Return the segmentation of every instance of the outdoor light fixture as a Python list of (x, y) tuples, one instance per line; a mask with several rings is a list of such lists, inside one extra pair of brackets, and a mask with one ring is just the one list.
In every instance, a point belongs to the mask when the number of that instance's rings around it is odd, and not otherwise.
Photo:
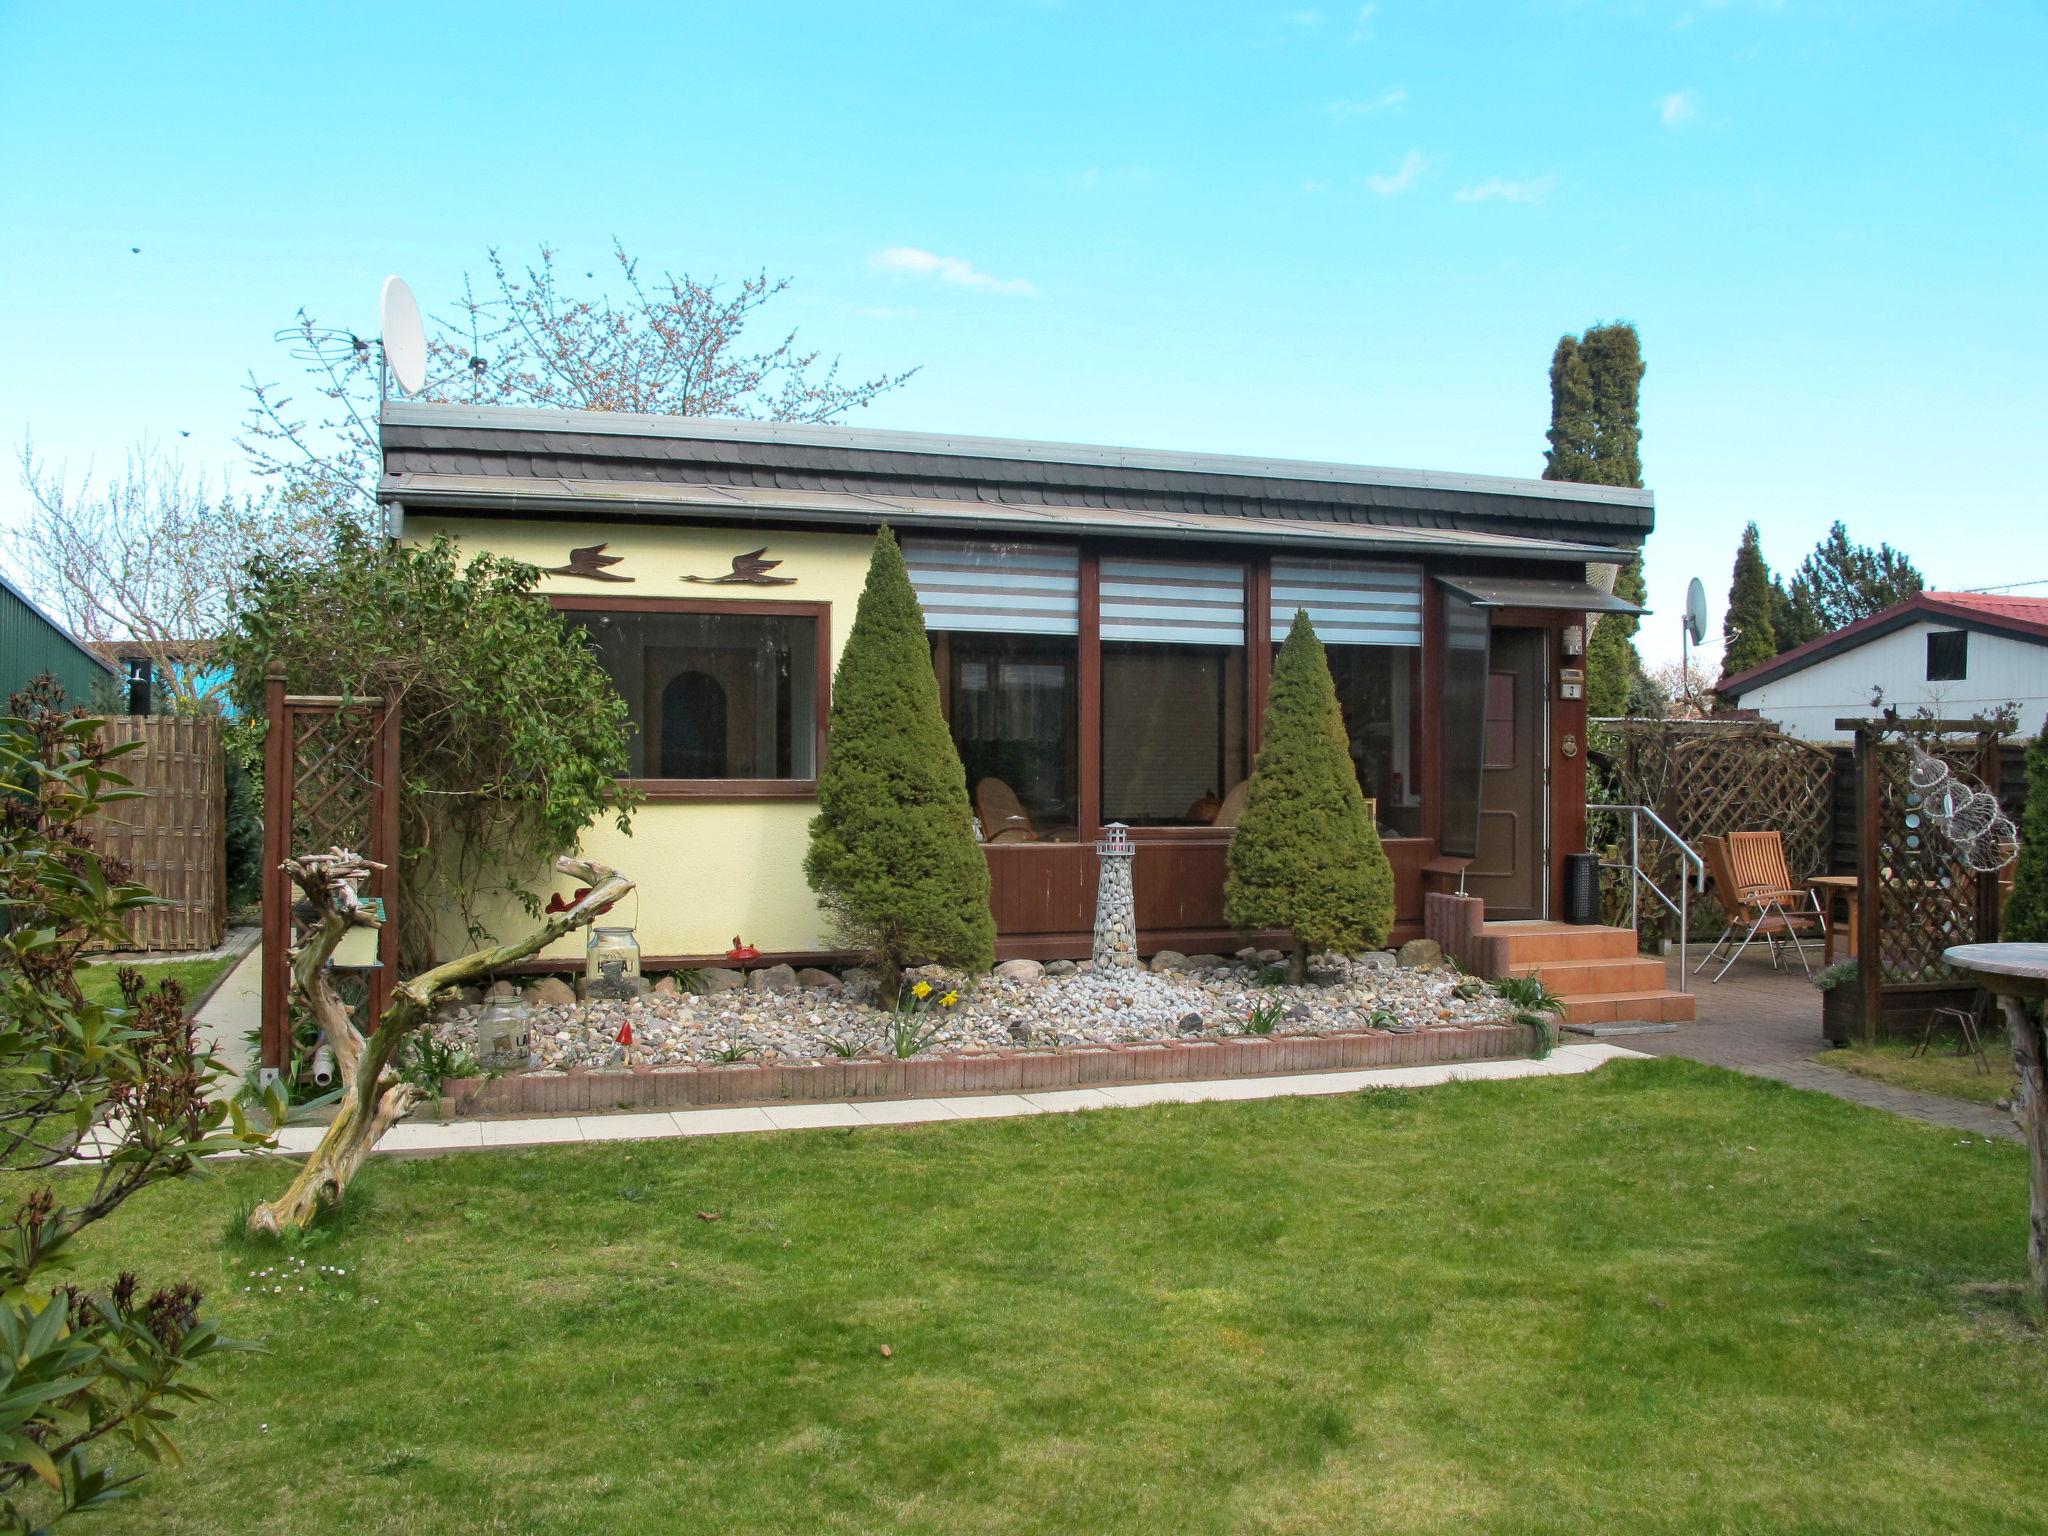
[(384, 904), (381, 898), (361, 898), (360, 905), (366, 914), (375, 920), (376, 926), (352, 925), (344, 933), (329, 960), (330, 968), (339, 970), (366, 971), (381, 968), (380, 947), (381, 928), (385, 918)]
[(1585, 631), (1582, 625), (1571, 625), (1565, 627), (1562, 633), (1562, 653), (1565, 657), (1574, 658), (1583, 656), (1585, 652)]

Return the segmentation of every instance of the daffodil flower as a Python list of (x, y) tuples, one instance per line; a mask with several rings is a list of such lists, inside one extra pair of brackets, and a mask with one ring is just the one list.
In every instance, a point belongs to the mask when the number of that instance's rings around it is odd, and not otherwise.
[(913, 995), (919, 1000), (923, 1000), (929, 997), (933, 989), (929, 982), (920, 980), (912, 988)]
[(959, 996), (957, 991), (948, 991), (940, 1000), (943, 1007), (951, 1008), (959, 1002)]

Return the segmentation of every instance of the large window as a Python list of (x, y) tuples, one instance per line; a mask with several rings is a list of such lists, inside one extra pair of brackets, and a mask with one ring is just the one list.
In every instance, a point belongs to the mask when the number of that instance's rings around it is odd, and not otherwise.
[(565, 620), (581, 628), (628, 707), (631, 724), (631, 778), (687, 792), (806, 793), (816, 779), (822, 718), (821, 691), (826, 673), (824, 604), (679, 603), (632, 606), (563, 606)]
[(1102, 645), (1102, 820), (1135, 826), (1214, 825), (1230, 821), (1225, 802), (1248, 774), (1244, 652), (1242, 647), (1106, 642)]
[(1000, 842), (1074, 840), (1078, 829), (1078, 643), (1076, 638), (941, 632), (933, 637), (934, 655), (950, 725), (985, 838)]
[(1306, 611), (1325, 646), (1349, 741), (1350, 753), (1363, 794), (1374, 801), (1382, 833), (1403, 836), (1422, 836), (1421, 748), (1422, 588), (1420, 568), (1410, 565), (1289, 556), (1272, 562), (1272, 636), (1277, 648), (1298, 611)]
[(1071, 841), (1078, 835), (1079, 687), (1079, 550), (1072, 545), (911, 538), (904, 542), (904, 555), (926, 619), (943, 703), (984, 838), (993, 842)]
[(1244, 619), (1244, 570), (1233, 566), (1103, 557), (1100, 569), (1102, 820), (1138, 826), (1232, 825), (1243, 798), (1232, 794), (1249, 774)]
[(1421, 786), (1418, 782), (1421, 648), (1336, 645), (1326, 650), (1349, 741), (1350, 753), (1363, 794), (1376, 802), (1377, 818), (1383, 835), (1422, 836)]

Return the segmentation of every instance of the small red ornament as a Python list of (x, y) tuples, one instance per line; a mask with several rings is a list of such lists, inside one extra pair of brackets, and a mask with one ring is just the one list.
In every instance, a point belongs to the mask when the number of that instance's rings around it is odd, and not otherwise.
[(727, 953), (726, 958), (736, 961), (743, 961), (758, 958), (761, 952), (755, 947), (745, 943), (740, 936), (734, 935), (733, 946)]
[(559, 892), (553, 893), (544, 909), (547, 914), (554, 914), (569, 911), (577, 903), (583, 900), (590, 892), (589, 888), (578, 888), (571, 899), (565, 900)]
[(631, 1024), (629, 1020), (622, 1024), (617, 1039), (622, 1046), (629, 1047), (634, 1043), (634, 1038)]

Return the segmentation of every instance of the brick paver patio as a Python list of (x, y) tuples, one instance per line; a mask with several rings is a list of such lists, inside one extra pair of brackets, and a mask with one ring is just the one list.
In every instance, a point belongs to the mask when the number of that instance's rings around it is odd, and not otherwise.
[[(1897, 1088), (1814, 1063), (1810, 1058), (1822, 1048), (1820, 994), (1795, 966), (1789, 975), (1774, 971), (1760, 945), (1741, 958), (1720, 983), (1711, 982), (1712, 970), (1690, 982), (1699, 999), (1697, 1019), (1669, 1034), (1649, 1034), (1618, 1041), (1649, 1054), (1680, 1056), (1783, 1082), (1857, 1103), (1990, 1138), (2018, 1139), (2013, 1123), (2004, 1112), (1958, 1100)], [(1674, 956), (1667, 964), (1673, 987), (1678, 984), (1678, 962)]]

